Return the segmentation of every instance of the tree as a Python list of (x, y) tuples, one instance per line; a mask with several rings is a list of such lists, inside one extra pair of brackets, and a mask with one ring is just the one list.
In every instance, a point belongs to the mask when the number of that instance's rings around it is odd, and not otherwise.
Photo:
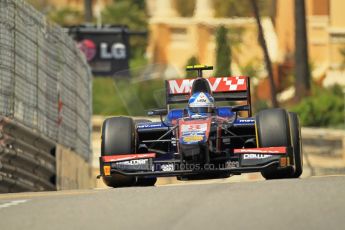
[[(249, 1), (229, 0), (212, 0), (213, 3), (215, 11), (215, 16), (218, 17), (250, 17), (254, 14), (253, 13), (251, 9), (251, 4)], [(274, 7), (274, 2), (277, 0), (257, 0), (257, 5), (258, 3), (259, 8), (263, 9), (262, 11), (262, 15), (265, 16), (271, 16), (271, 18), (274, 12), (272, 8)]]
[(126, 25), (132, 30), (146, 30), (147, 26), (147, 16), (145, 12), (145, 8), (141, 8), (140, 1), (130, 0), (117, 0), (111, 4), (106, 6), (102, 12), (102, 21), (106, 24), (117, 24)]
[(93, 16), (92, 1), (93, 0), (84, 0), (84, 12), (85, 12), (84, 16), (85, 22), (92, 22)]
[(310, 83), (310, 71), (308, 61), (308, 51), (307, 36), (306, 27), (305, 4), (305, 0), (295, 0), (295, 71), (296, 79), (295, 83), (296, 97), (297, 101), (299, 101), (305, 96), (309, 95), (311, 86)]
[(339, 50), (339, 51), (342, 57), (342, 62), (340, 68), (342, 70), (344, 70), (345, 68), (345, 47), (344, 47)]
[(278, 107), (278, 102), (276, 98), (276, 90), (274, 82), (272, 67), (270, 58), (266, 43), (264, 36), (264, 34), (260, 18), (260, 15), (258, 6), (256, 2), (256, 0), (251, 0), (253, 10), (254, 14), (257, 24), (259, 36), (259, 42), (262, 48), (264, 55), (265, 62), (270, 84), (271, 98), (272, 106), (274, 107)]
[(50, 12), (48, 16), (49, 18), (50, 19), (60, 25), (64, 26), (68, 26), (75, 25), (83, 23), (84, 20), (82, 12), (73, 9), (69, 7), (66, 7), (56, 10)]
[(231, 75), (231, 50), (229, 45), (227, 33), (227, 29), (223, 26), (221, 26), (217, 29), (216, 36), (216, 67), (216, 71), (215, 75), (218, 76), (227, 76)]
[(345, 128), (344, 123), (344, 97), (341, 85), (334, 85), (328, 88), (324, 88), (316, 85), (311, 86), (311, 97), (307, 97), (302, 99), (300, 103), (291, 108), (292, 111), (297, 113), (300, 119), (301, 125), (305, 126), (320, 127), (332, 127)]
[(175, 0), (176, 8), (176, 9), (180, 16), (185, 17), (189, 17), (193, 16), (194, 11), (195, 7), (195, 0), (187, 0), (189, 1), (183, 0)]
[[(122, 25), (126, 25), (130, 30), (135, 31), (147, 31), (147, 20), (148, 18), (146, 14), (144, 0), (116, 0), (111, 4), (106, 6), (101, 13), (103, 23), (107, 24)], [(130, 40), (131, 50), (130, 54), (131, 58), (136, 57), (143, 58), (146, 50), (147, 40), (146, 36), (131, 36)]]

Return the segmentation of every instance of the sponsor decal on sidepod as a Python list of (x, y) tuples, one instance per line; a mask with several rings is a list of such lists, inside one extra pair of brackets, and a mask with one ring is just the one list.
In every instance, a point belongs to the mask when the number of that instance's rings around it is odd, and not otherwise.
[(153, 123), (148, 123), (140, 124), (136, 127), (139, 129), (145, 129), (160, 128), (165, 127), (162, 123), (158, 122), (159, 123), (155, 123), (151, 122)]
[(165, 164), (161, 165), (161, 170), (164, 171), (174, 171), (174, 164), (170, 163), (169, 164)]
[(139, 159), (135, 160), (125, 161), (120, 162), (116, 162), (116, 165), (143, 165), (147, 163), (148, 159)]
[(244, 154), (243, 157), (243, 159), (263, 159), (271, 157), (272, 155), (256, 154)]

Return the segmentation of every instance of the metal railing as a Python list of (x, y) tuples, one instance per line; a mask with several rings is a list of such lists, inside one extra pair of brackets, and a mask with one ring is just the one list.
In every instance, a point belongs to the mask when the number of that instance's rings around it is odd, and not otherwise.
[(31, 191), (54, 190), (55, 186), (56, 167), (55, 160), (55, 152), (54, 152), (56, 144), (39, 133), (32, 132), (32, 130), (17, 122), (5, 117), (0, 117), (0, 174), (0, 192), (12, 192)]

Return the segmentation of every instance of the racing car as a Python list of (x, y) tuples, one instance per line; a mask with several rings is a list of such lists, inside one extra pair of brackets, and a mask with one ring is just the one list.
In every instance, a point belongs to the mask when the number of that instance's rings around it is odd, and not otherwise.
[(253, 117), (252, 113), (250, 87), (250, 78), (245, 76), (203, 78), (203, 71), (213, 69), (212, 66), (201, 65), (187, 66), (187, 71), (197, 71), (197, 77), (193, 79), (178, 79), (165, 81), (166, 93), (166, 108), (152, 110), (147, 115), (160, 117), (160, 121), (138, 120), (124, 116), (109, 117), (103, 122), (101, 142), (100, 174), (97, 178), (102, 178), (105, 184), (111, 187), (142, 186), (152, 186), (156, 183), (157, 177), (169, 177), (176, 176), (178, 180), (190, 180), (224, 178), (245, 173), (260, 172), (265, 179), (299, 178), (302, 173), (303, 165), (301, 138), (299, 122), (297, 115), (280, 108), (267, 109), (259, 112)]

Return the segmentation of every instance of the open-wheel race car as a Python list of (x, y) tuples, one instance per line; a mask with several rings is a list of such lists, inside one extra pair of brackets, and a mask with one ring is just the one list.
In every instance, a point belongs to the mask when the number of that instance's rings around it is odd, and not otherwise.
[[(223, 178), (244, 173), (261, 172), (262, 176), (267, 179), (298, 178), (302, 173), (303, 162), (299, 121), (297, 115), (280, 108), (263, 110), (252, 116), (250, 89), (250, 78), (245, 76), (233, 77), (203, 78), (202, 71), (212, 69), (212, 66), (196, 65), (187, 67), (187, 70), (197, 71), (199, 76), (195, 79), (188, 79), (166, 80), (166, 109), (151, 110), (148, 115), (160, 116), (160, 121), (138, 120), (124, 116), (112, 117), (105, 120), (102, 127), (102, 135), (100, 165), (100, 174), (98, 178), (102, 177), (105, 184), (112, 187), (135, 186), (151, 186), (155, 184), (158, 177), (166, 177), (175, 176), (180, 180), (189, 180)], [(225, 101), (234, 102), (232, 106), (217, 106)], [(184, 107), (176, 108), (176, 104), (184, 104)]]

